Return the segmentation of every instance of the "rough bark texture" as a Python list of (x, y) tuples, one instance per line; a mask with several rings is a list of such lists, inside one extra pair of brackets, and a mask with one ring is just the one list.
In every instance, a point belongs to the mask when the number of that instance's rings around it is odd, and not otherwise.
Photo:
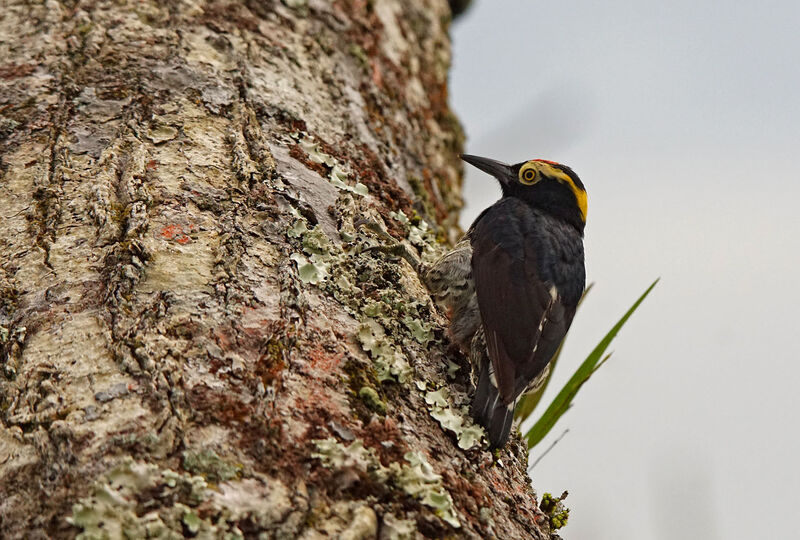
[(464, 413), (470, 389), (466, 361), (448, 345), (444, 322), (406, 258), (427, 261), (458, 234), (461, 130), (447, 106), (449, 8), (444, 0), (309, 0), (210, 2), (187, 0), (0, 0), (0, 420), (0, 536), (5, 537), (250, 537), (282, 538), (547, 537), (549, 533), (526, 474), (526, 454), (517, 437), (495, 457), (476, 439), (481, 435)]

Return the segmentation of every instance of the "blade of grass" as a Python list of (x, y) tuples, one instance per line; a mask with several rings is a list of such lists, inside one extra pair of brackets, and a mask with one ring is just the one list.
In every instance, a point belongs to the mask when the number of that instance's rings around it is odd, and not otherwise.
[(611, 342), (630, 317), (653, 289), (660, 279), (656, 279), (606, 335), (584, 361), (564, 386), (544, 413), (524, 436), (529, 450), (541, 441), (548, 433), (570, 406), (573, 399), (581, 387), (601, 364), (609, 357), (603, 355)]
[[(565, 337), (550, 362), (550, 371), (543, 385), (536, 391), (523, 395), (516, 407), (514, 415), (514, 419), (521, 424), (528, 418), (539, 403), (553, 375), (558, 360), (566, 338)], [(595, 283), (590, 283), (583, 293), (576, 308), (579, 309), (584, 300), (593, 287)]]
[(569, 432), (569, 429), (565, 429), (556, 439), (548, 447), (528, 468), (529, 475), (536, 466)]

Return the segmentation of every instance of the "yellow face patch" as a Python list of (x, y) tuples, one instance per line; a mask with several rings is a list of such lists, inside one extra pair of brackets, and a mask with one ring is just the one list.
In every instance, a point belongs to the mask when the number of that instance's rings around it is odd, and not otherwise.
[(525, 185), (533, 185), (545, 176), (552, 178), (567, 186), (573, 193), (576, 199), (577, 204), (581, 213), (582, 221), (586, 222), (588, 206), (588, 200), (586, 191), (577, 186), (571, 177), (550, 162), (539, 160), (533, 160), (525, 163), (520, 167), (519, 174), (519, 181)]

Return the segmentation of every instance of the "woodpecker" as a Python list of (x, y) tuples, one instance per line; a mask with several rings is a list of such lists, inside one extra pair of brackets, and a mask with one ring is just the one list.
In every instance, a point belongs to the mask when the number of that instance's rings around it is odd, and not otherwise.
[(569, 328), (585, 286), (583, 235), (587, 211), (587, 195), (581, 180), (569, 167), (550, 161), (535, 159), (512, 165), (479, 156), (462, 155), (462, 160), (497, 178), (503, 191), (501, 199), (481, 213), (458, 244), (429, 267), (423, 276), (436, 301), (448, 308), (450, 320), (449, 332), (453, 341), (468, 353), (472, 366), (472, 377), (475, 391), (470, 412), (476, 421), (486, 429), (491, 449), (502, 447), (509, 437), (517, 398), (541, 385), (549, 372), (549, 363)]

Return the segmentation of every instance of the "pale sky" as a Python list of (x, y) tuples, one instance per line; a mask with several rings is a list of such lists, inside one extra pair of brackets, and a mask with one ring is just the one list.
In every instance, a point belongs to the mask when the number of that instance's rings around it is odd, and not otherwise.
[[(656, 276), (663, 280), (613, 343), (614, 356), (584, 387), (552, 435), (534, 451), (534, 458), (566, 427), (571, 431), (532, 472), (538, 493), (569, 491), (570, 522), (561, 535), (566, 539), (624, 540), (796, 538), (800, 483), (800, 439), (797, 416), (800, 411), (800, 350), (797, 319), (800, 218), (796, 214), (800, 178), (800, 3), (788, 1), (637, 1), (475, 0), (473, 8), (453, 26), (454, 66), (451, 75), (452, 104), (468, 135), (467, 152), (512, 162), (541, 157), (568, 164), (580, 175), (589, 193), (589, 215), (586, 233), (587, 276), (597, 284), (576, 318), (546, 404), (588, 352)], [(467, 175), (464, 226), (500, 195), (494, 179), (473, 170)]]

